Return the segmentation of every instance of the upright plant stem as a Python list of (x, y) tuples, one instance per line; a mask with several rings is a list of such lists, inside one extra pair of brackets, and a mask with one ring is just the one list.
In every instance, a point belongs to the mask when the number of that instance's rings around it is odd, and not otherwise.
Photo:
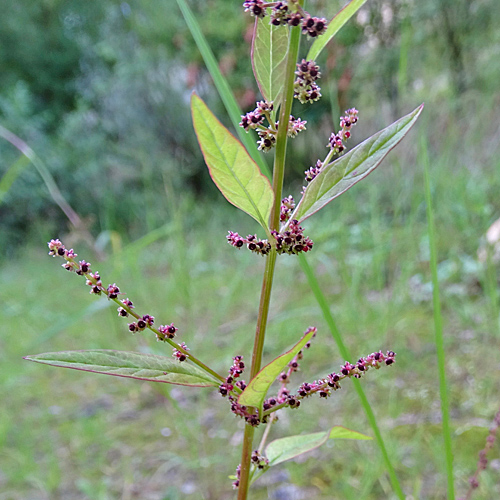
[[(300, 40), (300, 27), (291, 28), (291, 33), (287, 56), (286, 75), (284, 84), (283, 99), (281, 106), (274, 162), (273, 179), (274, 204), (271, 214), (270, 229), (279, 229), (281, 200), (285, 166), (288, 124), (293, 100), (293, 85)], [(277, 255), (274, 248), (267, 257), (260, 299), (259, 312), (252, 357), (251, 374), (251, 379), (260, 371), (268, 316), (272, 285)], [(238, 500), (246, 500), (248, 492), (250, 467), (254, 430), (252, 426), (246, 425), (244, 433), (238, 495)]]
[[(320, 288), (319, 284), (313, 271), (303, 254), (299, 254), (299, 261), (322, 312), (341, 355), (346, 360), (352, 360), (350, 353), (347, 347), (344, 343), (342, 337), (333, 317), (326, 299)], [(400, 500), (404, 500), (405, 496), (401, 488), (400, 484), (386, 448), (373, 411), (359, 380), (353, 379), (354, 386), (375, 436), (378, 445), (381, 451), (386, 468), (394, 491)]]
[(261, 295), (259, 309), (254, 345), (252, 356), (251, 373), (250, 377), (252, 378), (257, 375), (261, 366), (264, 343), (266, 329), (269, 309), (272, 285), (274, 275), (277, 253), (273, 249), (266, 259), (266, 264), (261, 291)]
[(430, 266), (432, 278), (433, 290), (433, 303), (435, 334), (435, 340), (438, 364), (442, 420), (442, 429), (446, 464), (448, 500), (454, 500), (455, 496), (453, 476), (453, 457), (450, 424), (448, 393), (446, 374), (445, 351), (444, 347), (442, 319), (441, 312), (439, 290), (439, 284), (437, 272), (437, 258), (435, 232), (429, 173), (429, 163), (427, 143), (422, 134), (420, 144), (421, 146), (420, 151), (424, 168), (425, 190), (425, 194), (427, 209), (428, 230), (430, 253)]
[(287, 57), (286, 70), (286, 79), (284, 85), (282, 102), (280, 110), (279, 123), (276, 145), (273, 173), (273, 189), (275, 197), (270, 224), (271, 229), (278, 229), (280, 221), (280, 212), (286, 153), (288, 125), (292, 108), (294, 91), (294, 77), (298, 55), (301, 34), (300, 27), (296, 27), (291, 30)]

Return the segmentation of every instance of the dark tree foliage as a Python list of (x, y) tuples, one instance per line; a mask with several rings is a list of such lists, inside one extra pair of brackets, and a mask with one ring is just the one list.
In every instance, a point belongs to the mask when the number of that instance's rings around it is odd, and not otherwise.
[[(105, 230), (115, 230), (134, 238), (164, 223), (168, 216), (166, 194), (185, 184), (198, 196), (211, 196), (211, 187), (193, 134), (188, 107), (189, 96), (194, 89), (201, 94), (218, 116), (224, 117), (224, 111), (202, 59), (174, 0), (152, 2), (148, 0), (83, 2), (76, 0), (13, 1), (0, 0), (0, 123), (26, 141), (44, 161), (69, 202), (78, 213), (93, 220), (91, 230), (96, 235)], [(393, 118), (401, 114), (402, 103), (450, 99), (472, 90), (489, 95), (496, 91), (500, 68), (495, 35), (500, 18), (500, 8), (497, 0), (369, 0), (356, 17), (340, 31), (321, 59), (323, 96), (330, 105), (317, 108), (301, 107), (294, 112), (303, 119), (324, 123), (325, 131), (339, 125), (331, 120), (353, 105), (361, 108), (367, 124), (372, 109), (387, 109)], [(249, 111), (259, 96), (247, 64), (253, 20), (241, 14), (240, 2), (215, 1), (190, 3), (209, 43), (244, 112)], [(25, 165), (0, 205), (0, 248), (21, 240), (44, 212), (57, 227), (66, 228), (68, 222), (52, 200), (34, 167)], [(0, 177), (19, 159), (19, 153), (9, 144), (0, 139)], [(343, 2), (317, 0), (315, 8), (328, 18), (341, 8)], [(312, 160), (298, 150), (293, 166), (299, 182)], [(308, 150), (324, 148), (328, 134), (308, 139), (318, 143)], [(221, 13), (232, 22), (221, 22)]]

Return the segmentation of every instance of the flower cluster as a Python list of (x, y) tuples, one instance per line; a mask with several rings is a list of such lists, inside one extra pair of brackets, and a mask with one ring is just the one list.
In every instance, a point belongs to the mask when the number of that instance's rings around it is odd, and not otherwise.
[(280, 215), (280, 222), (284, 223), (288, 221), (292, 213), (295, 208), (295, 202), (292, 196), (291, 195), (281, 200)]
[[(269, 466), (269, 459), (263, 455), (257, 450), (254, 450), (251, 455), (251, 464), (255, 469), (266, 470)], [(236, 469), (236, 480), (232, 483), (233, 489), (237, 489), (239, 486), (240, 477), (241, 473), (241, 464), (239, 464)]]
[(297, 2), (293, 1), (264, 2), (263, 0), (246, 0), (243, 4), (245, 11), (256, 17), (263, 18), (266, 16), (266, 8), (271, 7), (270, 24), (277, 26), (283, 25), (296, 26), (302, 25), (302, 33), (314, 38), (322, 34), (326, 31), (327, 25), (326, 19), (322, 18), (313, 17), (303, 9)]
[(270, 127), (264, 130), (260, 130), (257, 132), (259, 136), (259, 141), (257, 142), (258, 146), (258, 150), (265, 152), (269, 152), (276, 144), (276, 140), (277, 130), (273, 131)]
[[(273, 396), (265, 400), (263, 406), (263, 413), (260, 419), (260, 422), (266, 423), (269, 416), (279, 409), (286, 407), (293, 409), (300, 407), (302, 400), (314, 394), (318, 394), (320, 398), (326, 398), (330, 396), (331, 392), (341, 388), (340, 383), (343, 379), (352, 377), (359, 378), (371, 367), (378, 369), (383, 365), (389, 366), (395, 362), (395, 353), (388, 350), (385, 354), (380, 351), (371, 354), (358, 360), (356, 364), (352, 364), (348, 362), (341, 366), (338, 374), (334, 372), (328, 375), (324, 379), (316, 380), (310, 383), (306, 382), (302, 383), (295, 394), (291, 393), (287, 386), (290, 383), (291, 375), (299, 370), (299, 362), (302, 358), (304, 351), (300, 351), (288, 365), (288, 368), (279, 375), (277, 380), (280, 384), (280, 388), (276, 396)], [(317, 330), (311, 327), (304, 334)], [(310, 348), (310, 341), (305, 345), (305, 349)]]
[(236, 475), (235, 473), (236, 480), (232, 483), (233, 489), (237, 489), (239, 486), (240, 477), (241, 473), (241, 464), (239, 464), (236, 469)]
[(240, 377), (245, 369), (245, 365), (243, 361), (243, 357), (240, 355), (233, 357), (233, 364), (230, 368), (228, 377), (226, 377), (225, 382), (219, 386), (219, 392), (223, 397), (228, 396), (235, 386), (241, 390), (245, 390), (246, 384), (244, 380), (235, 381)]
[(187, 351), (189, 351), (189, 349), (186, 344), (182, 342), (179, 347), (182, 349), (175, 348), (174, 347), (172, 356), (178, 360), (180, 362), (186, 361), (188, 357)]
[(231, 412), (245, 420), (250, 426), (257, 426), (261, 421), (257, 413), (253, 413), (249, 412), (247, 407), (238, 403), (237, 398), (238, 393), (242, 391), (246, 388), (246, 384), (244, 380), (237, 380), (242, 374), (245, 368), (242, 355), (238, 355), (233, 358), (233, 363), (228, 372), (230, 374), (226, 377), (225, 382), (219, 386), (219, 393), (224, 397), (228, 397), (230, 404)]
[(141, 331), (142, 331), (148, 327), (149, 327), (153, 326), (154, 322), (154, 317), (150, 315), (146, 314), (147, 315), (144, 315), (135, 322), (133, 322), (128, 325), (131, 332), (134, 333)]
[(306, 186), (303, 186), (302, 194), (303, 194), (308, 185), (320, 172), (324, 165), (328, 163), (334, 154), (342, 154), (345, 150), (345, 140), (349, 139), (351, 135), (351, 128), (358, 122), (358, 110), (352, 108), (345, 111), (344, 116), (340, 118), (340, 129), (338, 133), (332, 133), (330, 137), (327, 146), (331, 149), (324, 162), (317, 160), (316, 165), (311, 167), (304, 172), (305, 176)]
[[(271, 233), (274, 238), (274, 245), (278, 254), (297, 254), (303, 252), (307, 252), (311, 250), (313, 246), (313, 241), (308, 237), (303, 235), (303, 229), (299, 224), (297, 220), (291, 220), (288, 226), (288, 230), (281, 232), (273, 230)], [(243, 237), (236, 232), (229, 231), (227, 237), (228, 243), (237, 248), (241, 248), (245, 244), (249, 250), (262, 255), (267, 255), (271, 251), (272, 246), (268, 239), (260, 239), (255, 235), (250, 235)]]
[(297, 70), (295, 73), (297, 77), (294, 83), (294, 97), (298, 99), (302, 104), (315, 102), (321, 97), (320, 88), (315, 81), (322, 76), (319, 70), (319, 66), (313, 61), (307, 61), (303, 58), (302, 61), (297, 64)]
[[(162, 325), (157, 329), (153, 328), (155, 319), (152, 315), (146, 314), (141, 316), (133, 311), (134, 307), (133, 302), (128, 298), (118, 300), (119, 295), (123, 295), (116, 283), (110, 284), (107, 287), (103, 286), (99, 272), (91, 270), (91, 264), (83, 260), (76, 262), (77, 255), (73, 249), (66, 249), (62, 242), (58, 239), (53, 239), (48, 243), (49, 251), (49, 255), (56, 257), (61, 257), (66, 260), (62, 265), (67, 271), (74, 271), (77, 275), (86, 277), (86, 283), (90, 288), (90, 293), (98, 295), (105, 294), (109, 300), (114, 300), (119, 306), (117, 310), (119, 317), (127, 317), (132, 316), (135, 320), (128, 324), (128, 328), (130, 332), (135, 333), (143, 331), (147, 328), (154, 332), (158, 341), (171, 341), (174, 337), (178, 329), (172, 323), (168, 325)], [(188, 350), (182, 343), (180, 349)], [(179, 351), (185, 357), (185, 352)]]
[(351, 128), (357, 123), (358, 119), (358, 111), (354, 108), (345, 111), (345, 116), (341, 117), (340, 122), (340, 129), (338, 133), (332, 133), (329, 139), (327, 146), (331, 148), (336, 154), (342, 153), (345, 149), (344, 141), (350, 138), (351, 133), (350, 132)]
[(303, 235), (303, 228), (299, 225), (298, 221), (294, 219), (295, 220), (289, 221), (288, 230), (282, 232), (272, 231), (272, 235), (276, 238), (276, 251), (280, 254), (286, 253), (289, 254), (297, 254), (303, 252), (307, 252), (311, 250), (313, 246), (313, 242), (310, 238)]
[(306, 182), (309, 183), (319, 174), (323, 166), (323, 162), (320, 161), (322, 160), (317, 160), (316, 164), (315, 166), (311, 166), (309, 169), (304, 172)]
[(251, 129), (255, 129), (264, 122), (266, 118), (270, 123), (270, 113), (273, 109), (273, 102), (261, 101), (256, 103), (257, 107), (253, 110), (242, 116), (242, 121), (238, 124), (247, 132)]
[(322, 18), (313, 17), (308, 15), (303, 19), (302, 26), (302, 33), (308, 35), (313, 38), (319, 36), (325, 32), (327, 28), (327, 23), (326, 19)]
[(244, 9), (245, 7), (245, 12), (249, 12), (253, 16), (263, 18), (266, 14), (265, 10), (268, 5), (262, 0), (246, 0), (243, 4)]
[[(278, 131), (279, 123), (272, 120), (271, 113), (273, 109), (273, 102), (261, 101), (256, 104), (255, 109), (241, 116), (241, 122), (238, 124), (247, 132), (251, 129), (256, 130), (259, 137), (258, 145), (258, 149), (268, 153), (275, 145)], [(306, 121), (294, 117), (290, 114), (287, 133), (288, 137), (293, 138), (301, 131), (306, 129)], [(266, 119), (269, 124), (268, 128), (263, 124)]]
[(254, 450), (252, 453), (251, 457), (251, 461), (254, 466), (255, 467), (259, 469), (265, 469), (269, 467), (269, 460), (264, 456), (260, 454), (258, 450)]
[(273, 26), (287, 25), (291, 19), (292, 15), (288, 7), (287, 2), (279, 1), (273, 6), (270, 17), (270, 24), (275, 25)]
[(166, 338), (173, 339), (178, 329), (178, 328), (175, 327), (173, 323), (169, 324), (171, 325), (161, 325), (158, 329), (161, 334)]
[[(299, 131), (307, 130), (305, 126), (307, 122), (304, 120), (299, 119), (301, 118), (296, 118), (291, 115), (290, 114), (288, 125), (287, 136), (291, 138), (295, 138)], [(278, 129), (279, 125), (279, 121), (277, 121), (276, 124), (276, 129)]]
[(241, 236), (236, 232), (228, 231), (228, 235), (226, 237), (229, 244), (237, 248), (241, 248), (245, 244), (249, 250), (253, 252), (257, 253), (261, 255), (267, 255), (271, 250), (271, 245), (267, 239), (260, 239), (255, 235), (248, 235), (246, 238)]

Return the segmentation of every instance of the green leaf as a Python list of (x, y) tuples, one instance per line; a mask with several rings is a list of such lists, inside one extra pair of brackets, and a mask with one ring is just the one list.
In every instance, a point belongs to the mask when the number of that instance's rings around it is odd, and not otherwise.
[(322, 432), (307, 434), (291, 436), (275, 440), (269, 443), (265, 452), (266, 456), (269, 460), (269, 465), (273, 466), (312, 450), (326, 443), (328, 439), (343, 439), (370, 440), (373, 438), (341, 426), (336, 426), (326, 432)]
[(371, 137), (343, 156), (323, 167), (321, 171), (307, 187), (303, 196), (292, 215), (291, 220), (296, 219), (301, 222), (315, 213), (334, 199), (342, 194), (373, 171), (382, 161), (385, 157), (403, 138), (415, 123), (423, 108), (423, 104), (412, 112)]
[(315, 40), (310, 49), (307, 56), (307, 60), (316, 60), (316, 59), (323, 49), (335, 35), (346, 23), (362, 6), (367, 0), (353, 0), (348, 4), (332, 18), (328, 25), (326, 32)]
[(280, 26), (271, 25), (267, 17), (263, 19), (256, 18), (251, 55), (252, 61), (253, 72), (262, 95), (267, 102), (274, 101), (274, 112), (278, 109), (282, 96), (283, 86), (285, 78), (286, 63), (289, 35), (289, 31)]
[(260, 408), (264, 400), (269, 388), (279, 375), (284, 368), (305, 345), (313, 336), (316, 330), (314, 329), (302, 337), (302, 338), (293, 348), (277, 358), (267, 365), (251, 380), (238, 399), (239, 404), (248, 406), (252, 406)]
[(372, 440), (373, 438), (364, 434), (358, 432), (341, 426), (335, 426), (330, 430), (329, 439), (343, 439), (366, 440)]
[(212, 179), (222, 193), (228, 201), (254, 218), (267, 230), (269, 218), (274, 199), (273, 191), (268, 179), (261, 173), (259, 168), (242, 145), (216, 118), (201, 99), (193, 93), (191, 103), (193, 122), (197, 137)]
[(180, 363), (164, 356), (152, 355), (139, 353), (110, 350), (83, 350), (81, 351), (68, 351), (47, 353), (27, 356), (24, 359), (54, 366), (63, 367), (115, 376), (180, 385), (203, 387), (219, 386), (219, 382), (194, 365), (187, 363)]

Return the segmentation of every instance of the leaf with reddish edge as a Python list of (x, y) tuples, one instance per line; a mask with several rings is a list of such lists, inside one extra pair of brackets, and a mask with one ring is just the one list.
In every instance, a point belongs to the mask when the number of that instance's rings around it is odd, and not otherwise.
[(254, 75), (262, 95), (266, 101), (274, 103), (274, 112), (278, 110), (282, 96), (283, 86), (285, 78), (286, 60), (289, 36), (289, 31), (281, 26), (275, 26), (270, 24), (267, 17), (263, 19), (257, 17), (255, 23), (251, 56), (252, 64)]
[(26, 356), (24, 359), (50, 365), (103, 374), (149, 381), (199, 387), (217, 387), (220, 383), (196, 366), (189, 363), (180, 363), (164, 356), (111, 350), (82, 350), (78, 351), (69, 351), (55, 352)]
[(260, 370), (260, 372), (251, 380), (238, 399), (238, 403), (242, 405), (261, 408), (263, 402), (270, 387), (286, 366), (295, 356), (298, 352), (304, 348), (305, 344), (311, 340), (317, 330), (314, 328), (302, 337), (302, 338), (293, 348), (277, 358)]
[(326, 443), (330, 439), (343, 439), (366, 440), (371, 440), (372, 438), (361, 433), (346, 428), (341, 426), (335, 426), (327, 431), (308, 434), (295, 435), (283, 438), (277, 439), (269, 443), (264, 453), (269, 460), (269, 466), (273, 466), (312, 450)]
[(342, 194), (373, 171), (387, 155), (404, 137), (415, 123), (423, 108), (423, 104), (412, 112), (372, 136), (344, 155), (332, 162), (322, 167), (320, 173), (310, 182), (290, 219), (291, 220), (297, 219), (300, 223), (318, 211), (330, 202)]
[(307, 60), (316, 60), (323, 49), (336, 34), (363, 5), (368, 0), (352, 0), (337, 13), (328, 24), (326, 32), (315, 40), (310, 49), (307, 56)]
[(196, 134), (206, 163), (213, 181), (228, 201), (254, 218), (269, 233), (268, 222), (274, 199), (274, 195), (270, 182), (261, 172), (258, 166), (249, 155), (244, 147), (217, 119), (211, 112), (199, 96), (193, 92), (191, 102), (192, 117)]

